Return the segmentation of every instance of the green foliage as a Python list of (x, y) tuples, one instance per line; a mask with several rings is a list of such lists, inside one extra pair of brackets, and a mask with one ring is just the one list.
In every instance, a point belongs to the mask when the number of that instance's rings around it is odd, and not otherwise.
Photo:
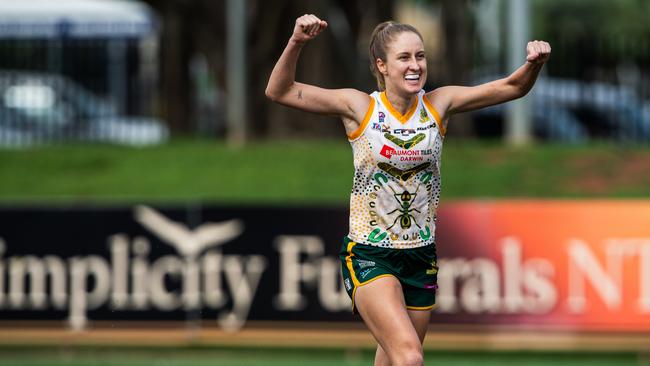
[(578, 42), (585, 42), (595, 48), (602, 42), (612, 42), (618, 46), (613, 49), (620, 58), (640, 56), (647, 56), (647, 50), (642, 47), (631, 47), (625, 44), (631, 42), (638, 46), (643, 46), (650, 35), (650, 2), (643, 0), (593, 0), (589, 1), (579, 0), (533, 0), (531, 10), (534, 20), (533, 34), (537, 37), (564, 44), (570, 44)]
[(648, 73), (650, 62), (650, 50), (647, 45), (650, 34), (650, 2), (643, 0), (594, 0), (590, 1), (578, 0), (535, 0), (531, 2), (532, 30), (533, 38), (549, 41), (554, 49), (551, 59), (546, 68), (549, 75), (559, 77), (587, 80), (598, 80), (612, 83), (629, 82), (621, 79), (620, 71)]

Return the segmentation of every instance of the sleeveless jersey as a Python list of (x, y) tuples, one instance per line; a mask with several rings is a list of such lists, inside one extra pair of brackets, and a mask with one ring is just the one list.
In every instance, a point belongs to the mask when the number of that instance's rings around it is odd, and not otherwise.
[(439, 201), (441, 183), (440, 167), (444, 130), (440, 116), (421, 90), (411, 108), (403, 115), (393, 108), (384, 92), (374, 92), (367, 112), (359, 128), (348, 136), (353, 150), (355, 172), (350, 201), (350, 229), (348, 237), (358, 243), (382, 247), (402, 249), (420, 247), (434, 243), (436, 214)]

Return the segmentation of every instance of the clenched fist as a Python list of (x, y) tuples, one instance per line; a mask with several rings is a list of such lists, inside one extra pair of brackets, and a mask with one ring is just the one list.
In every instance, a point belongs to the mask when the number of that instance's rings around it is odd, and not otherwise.
[(295, 25), (292, 37), (293, 40), (299, 43), (304, 43), (313, 39), (317, 36), (328, 26), (327, 22), (320, 19), (312, 14), (305, 14), (297, 19)]
[(550, 44), (544, 41), (538, 41), (536, 40), (528, 42), (527, 47), (527, 61), (536, 64), (542, 64), (546, 62), (550, 58), (551, 48)]

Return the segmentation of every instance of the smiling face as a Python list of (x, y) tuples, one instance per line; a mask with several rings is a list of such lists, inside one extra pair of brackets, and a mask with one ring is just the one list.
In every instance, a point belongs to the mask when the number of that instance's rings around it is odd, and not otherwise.
[(423, 87), (427, 76), (427, 66), (423, 43), (419, 36), (415, 33), (406, 31), (398, 34), (394, 38), (387, 46), (385, 60), (378, 58), (376, 61), (377, 68), (384, 78), (386, 89), (394, 93), (402, 95), (418, 93)]

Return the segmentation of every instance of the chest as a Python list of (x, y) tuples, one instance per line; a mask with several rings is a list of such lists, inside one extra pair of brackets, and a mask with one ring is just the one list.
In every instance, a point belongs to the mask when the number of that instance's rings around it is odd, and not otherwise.
[(379, 102), (378, 107), (371, 119), (365, 134), (375, 161), (389, 164), (393, 166), (402, 168), (438, 160), (438, 155), (442, 141), (436, 122), (427, 112), (423, 106), (419, 106), (408, 119), (396, 117)]

